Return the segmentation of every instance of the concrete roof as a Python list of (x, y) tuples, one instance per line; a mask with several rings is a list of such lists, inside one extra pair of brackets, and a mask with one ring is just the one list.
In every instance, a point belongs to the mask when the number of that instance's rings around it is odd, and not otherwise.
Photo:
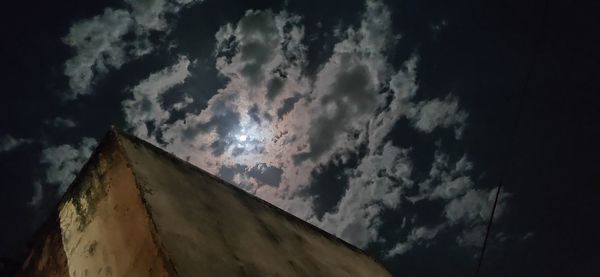
[[(35, 267), (41, 268), (39, 260), (43, 253), (62, 251), (62, 260), (52, 266), (73, 276), (91, 272), (99, 274), (108, 272), (113, 276), (142, 274), (146, 276), (391, 276), (383, 267), (359, 249), (328, 233), (142, 140), (113, 128), (107, 135), (77, 178), (57, 208), (57, 218), (50, 219), (50, 234), (40, 234), (39, 242), (53, 238), (52, 243), (37, 243), (23, 269), (23, 273)], [(60, 232), (62, 240), (57, 242), (56, 232)]]

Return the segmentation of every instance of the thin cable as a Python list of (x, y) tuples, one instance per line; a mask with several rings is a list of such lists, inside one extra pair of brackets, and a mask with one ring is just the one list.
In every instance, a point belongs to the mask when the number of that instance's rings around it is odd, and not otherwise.
[[(522, 87), (517, 108), (517, 113), (513, 122), (513, 134), (509, 149), (514, 150), (516, 139), (516, 135), (523, 108), (524, 98), (528, 91), (529, 84), (533, 71), (536, 62), (536, 58), (542, 44), (544, 31), (546, 23), (547, 12), (549, 1), (545, 0), (541, 23), (538, 32), (538, 37), (534, 43), (534, 53), (530, 63), (529, 69)], [(497, 205), (502, 187), (507, 178), (508, 172), (509, 162), (509, 158), (515, 155), (507, 155), (503, 165), (503, 181), (498, 186), (487, 227), (486, 232), (481, 251), (476, 273), (476, 277), (479, 277), (484, 258), (485, 250), (486, 250)]]

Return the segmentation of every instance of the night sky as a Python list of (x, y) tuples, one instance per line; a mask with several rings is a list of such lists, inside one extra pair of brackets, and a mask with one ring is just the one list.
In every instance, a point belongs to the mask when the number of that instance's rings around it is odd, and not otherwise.
[(14, 1), (2, 9), (0, 144), (0, 256), (19, 262), (26, 255), (31, 235), (48, 215), (111, 124), (148, 141), (361, 248), (382, 263), (395, 276), (474, 276), (496, 190), (502, 187), (480, 276), (600, 276), (597, 227), (599, 162), (597, 133), (600, 54), (599, 5), (587, 0), (564, 4), (557, 1), (422, 1), (404, 0), (294, 1), (172, 0), (64, 1)]

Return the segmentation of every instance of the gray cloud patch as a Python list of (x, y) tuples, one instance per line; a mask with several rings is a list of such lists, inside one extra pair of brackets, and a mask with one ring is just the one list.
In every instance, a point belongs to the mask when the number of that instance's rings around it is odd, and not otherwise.
[(89, 87), (92, 83), (95, 72), (104, 73), (108, 71), (108, 67), (119, 68), (129, 58), (129, 54), (125, 50), (127, 43), (122, 40), (123, 36), (130, 32), (134, 22), (127, 11), (107, 8), (102, 15), (78, 22), (71, 26), (69, 34), (62, 40), (68, 45), (75, 49), (76, 55), (65, 62), (65, 74), (69, 79), (69, 84), (71, 91), (67, 97), (72, 99), (81, 94), (89, 94)]
[[(64, 96), (68, 99), (74, 99), (80, 95), (88, 94), (97, 74), (107, 73), (111, 69), (119, 69), (122, 65), (131, 60), (145, 55), (151, 52), (154, 48), (149, 38), (151, 31), (155, 33), (169, 32), (166, 16), (177, 12), (184, 6), (196, 2), (192, 0), (171, 2), (164, 0), (147, 1), (143, 0), (125, 0), (128, 5), (127, 9), (116, 9), (106, 8), (102, 14), (74, 23), (70, 28), (69, 33), (63, 38), (63, 42), (75, 50), (75, 55), (65, 62), (64, 74), (69, 78), (70, 91)], [(125, 39), (128, 35), (132, 39)]]
[[(210, 146), (213, 150), (213, 155), (218, 156), (222, 155), (225, 151), (233, 142), (232, 138), (230, 137), (230, 133), (238, 128), (240, 121), (240, 116), (237, 112), (228, 110), (215, 115), (208, 123), (200, 124), (194, 129), (201, 132), (207, 132), (211, 130), (215, 130), (219, 138), (213, 142)], [(194, 138), (197, 134), (197, 133), (192, 135)]]
[(280, 168), (269, 166), (264, 163), (260, 163), (255, 166), (248, 171), (248, 175), (265, 184), (276, 187), (280, 184), (281, 180), (281, 176), (283, 172)]
[(77, 126), (77, 124), (71, 119), (69, 118), (57, 117), (52, 120), (50, 120), (46, 121), (46, 125), (47, 124), (54, 127), (63, 128), (72, 128)]
[(398, 243), (390, 250), (386, 254), (387, 259), (396, 255), (401, 255), (407, 252), (412, 249), (416, 245), (426, 243), (436, 237), (438, 234), (445, 226), (441, 225), (440, 226), (430, 227), (425, 227), (425, 226), (413, 228), (410, 233), (407, 237), (406, 241)]
[(277, 28), (275, 24), (273, 13), (269, 10), (267, 11), (248, 11), (245, 16), (240, 20), (238, 25), (240, 38), (240, 47), (241, 59), (244, 63), (241, 72), (249, 81), (250, 85), (256, 85), (263, 81), (265, 76), (262, 67), (271, 59), (273, 54), (272, 49), (276, 47), (279, 42), (279, 37)]
[(14, 138), (14, 137), (10, 135), (6, 135), (2, 137), (0, 137), (0, 153), (4, 152), (8, 152), (13, 150), (23, 145), (29, 144), (33, 142), (32, 140), (28, 139), (18, 138)]
[(341, 134), (345, 133), (354, 118), (364, 114), (372, 113), (377, 108), (377, 96), (374, 92), (374, 85), (371, 81), (371, 77), (368, 68), (362, 64), (354, 65), (351, 62), (352, 56), (344, 56), (340, 66), (343, 70), (337, 74), (328, 94), (321, 99), (321, 116), (313, 120), (311, 128), (309, 132), (309, 139), (310, 151), (296, 155), (295, 159), (299, 162), (309, 159), (316, 159), (332, 147)]
[(273, 100), (281, 91), (284, 87), (285, 81), (284, 79), (277, 76), (275, 76), (267, 82), (267, 92), (266, 96), (269, 100)]
[[(183, 84), (190, 74), (188, 68), (191, 62), (185, 57), (180, 57), (177, 63), (160, 71), (151, 74), (144, 80), (130, 90), (132, 97), (123, 101), (122, 106), (126, 121), (129, 126), (133, 128), (135, 134), (139, 136), (148, 137), (150, 132), (149, 128), (145, 127), (150, 123), (154, 129), (160, 128), (163, 123), (165, 123), (170, 116), (170, 112), (162, 107), (162, 99), (166, 92), (178, 85)], [(188, 101), (177, 103), (182, 107), (192, 102)]]
[(219, 170), (218, 175), (222, 178), (230, 182), (235, 182), (235, 178), (236, 174), (241, 174), (255, 179), (258, 183), (275, 187), (279, 186), (281, 180), (281, 176), (283, 172), (281, 169), (273, 166), (270, 166), (264, 163), (260, 163), (249, 169), (247, 166), (239, 164), (232, 166), (222, 166)]
[(455, 97), (449, 96), (442, 100), (436, 99), (419, 103), (416, 109), (416, 112), (410, 116), (416, 129), (428, 133), (439, 127), (448, 127), (455, 126), (455, 138), (461, 138), (465, 122), (468, 116), (465, 112), (459, 109), (458, 101)]
[(234, 176), (241, 173), (245, 172), (247, 168), (247, 166), (239, 164), (232, 166), (221, 166), (218, 172), (218, 176), (231, 183), (235, 182), (234, 181)]
[(33, 194), (31, 199), (28, 203), (28, 205), (33, 206), (38, 206), (41, 201), (43, 197), (43, 189), (41, 184), (40, 181), (35, 181), (33, 185)]
[(97, 143), (95, 139), (87, 137), (84, 137), (80, 144), (76, 147), (66, 144), (53, 147), (49, 147), (43, 150), (41, 159), (41, 163), (48, 166), (46, 171), (45, 178), (45, 182), (59, 185), (59, 195), (65, 192), (68, 186), (73, 180), (83, 164), (88, 159)]
[[(183, 132), (184, 137), (188, 140), (193, 140), (200, 133), (205, 133), (215, 129), (220, 139), (225, 139), (231, 131), (238, 128), (240, 121), (240, 114), (228, 106), (229, 103), (234, 101), (237, 97), (234, 93), (231, 93), (215, 102), (211, 108), (213, 113), (211, 118), (206, 122), (195, 123), (195, 125), (184, 129)], [(218, 143), (214, 145), (213, 149), (215, 149), (227, 145), (225, 144)]]
[(260, 112), (259, 108), (257, 104), (255, 104), (249, 109), (248, 114), (253, 120), (255, 122), (259, 125), (260, 125), (262, 121), (260, 117)]
[(294, 96), (287, 98), (283, 100), (283, 104), (277, 111), (277, 115), (279, 119), (282, 119), (284, 115), (290, 112), (294, 107), (294, 105), (303, 97), (298, 93), (297, 92)]

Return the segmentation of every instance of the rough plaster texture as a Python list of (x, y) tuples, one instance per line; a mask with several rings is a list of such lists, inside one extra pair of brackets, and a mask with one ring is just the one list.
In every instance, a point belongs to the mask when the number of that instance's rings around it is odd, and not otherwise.
[(18, 276), (391, 276), (384, 268), (358, 249), (323, 231), (141, 140), (116, 130), (111, 130), (92, 156), (57, 207), (57, 212), (40, 231), (31, 253)]

